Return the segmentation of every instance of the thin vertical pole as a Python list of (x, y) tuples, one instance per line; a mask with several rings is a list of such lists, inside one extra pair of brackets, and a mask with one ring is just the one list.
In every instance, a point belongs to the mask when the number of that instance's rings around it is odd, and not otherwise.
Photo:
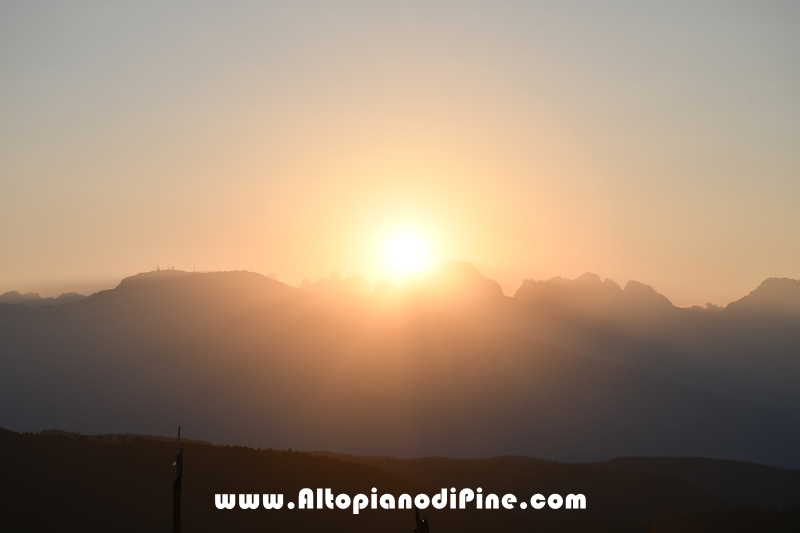
[(180, 445), (180, 425), (178, 427), (177, 450), (175, 464), (174, 462), (173, 489), (173, 533), (181, 533), (181, 496), (182, 474), (182, 449)]

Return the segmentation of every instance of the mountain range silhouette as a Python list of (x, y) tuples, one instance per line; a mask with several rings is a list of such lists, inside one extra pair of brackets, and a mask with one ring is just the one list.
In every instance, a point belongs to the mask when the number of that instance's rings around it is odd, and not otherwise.
[[(630, 280), (623, 289), (613, 281), (588, 273), (574, 280), (554, 279), (543, 281), (526, 280), (512, 297), (484, 298), (466, 307), (460, 304), (451, 308), (461, 316), (476, 323), (517, 333), (602, 361), (637, 369), (732, 399), (752, 401), (800, 418), (800, 281), (782, 278), (767, 279), (751, 293), (723, 308), (712, 304), (679, 308), (649, 286)], [(481, 276), (474, 270), (473, 277)]]
[(0, 295), (0, 304), (9, 304), (24, 305), (32, 307), (37, 307), (45, 305), (58, 305), (75, 302), (81, 300), (86, 297), (75, 292), (63, 293), (57, 297), (49, 297), (43, 298), (37, 293), (20, 293), (16, 291), (10, 291)]
[[(796, 319), (783, 291), (774, 285), (798, 283), (785, 280), (770, 281), (722, 313), (676, 308), (649, 287), (631, 281), (624, 289), (589, 274), (572, 281), (525, 282), (513, 298), (504, 296), (498, 285), (465, 263), (449, 262), (430, 273), (362, 297), (345, 291), (304, 291), (254, 273), (153, 272), (126, 278), (115, 288), (66, 305), (34, 308), (0, 304), (0, 426), (16, 430), (66, 429), (86, 433), (170, 434), (176, 420), (195, 429), (195, 437), (215, 442), (379, 455), (473, 457), (522, 455), (567, 461), (600, 461), (622, 456), (695, 456), (744, 460), (777, 466), (800, 467), (800, 425), (791, 404), (792, 373), (771, 376), (772, 366), (748, 377), (754, 387), (739, 395), (724, 386), (761, 359), (779, 359), (797, 338)], [(742, 346), (744, 357), (726, 357), (728, 347)], [(775, 345), (778, 351), (763, 355), (761, 347)], [(796, 357), (784, 360), (786, 367), (797, 366)], [(775, 387), (771, 397), (758, 384)]]

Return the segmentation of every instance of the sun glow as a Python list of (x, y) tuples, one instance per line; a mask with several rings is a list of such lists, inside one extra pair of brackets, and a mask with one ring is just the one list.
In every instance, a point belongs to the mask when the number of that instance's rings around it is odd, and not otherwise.
[(412, 234), (402, 234), (394, 237), (388, 241), (385, 247), (385, 257), (388, 264), (393, 271), (399, 275), (403, 275), (418, 272), (426, 268), (428, 260), (428, 250), (425, 242), (417, 236)]

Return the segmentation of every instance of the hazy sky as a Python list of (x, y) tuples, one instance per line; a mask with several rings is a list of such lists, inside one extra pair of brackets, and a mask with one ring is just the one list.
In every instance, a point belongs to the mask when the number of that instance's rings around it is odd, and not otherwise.
[(256, 269), (297, 286), (301, 279), (360, 272), (371, 284), (388, 275), (381, 253), (382, 243), (398, 232), (411, 230), (429, 241), (433, 260), (455, 258), (471, 262), (511, 294), (524, 278), (574, 277), (588, 270), (623, 283), (631, 278), (650, 284), (680, 305), (710, 300), (723, 304), (743, 296), (768, 276), (800, 278), (800, 3), (794, 2), (492, 2), (130, 2), (126, 3), (0, 2), (0, 290), (87, 291), (116, 284), (119, 278), (167, 264), (186, 270)]

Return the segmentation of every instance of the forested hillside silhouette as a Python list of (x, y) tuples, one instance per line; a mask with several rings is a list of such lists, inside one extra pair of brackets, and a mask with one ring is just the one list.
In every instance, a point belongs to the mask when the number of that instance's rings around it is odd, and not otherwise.
[[(374, 486), (382, 493), (434, 494), (444, 487), (477, 487), (501, 493), (580, 492), (587, 496), (586, 511), (546, 510), (425, 510), (433, 533), (495, 531), (619, 532), (736, 531), (795, 531), (800, 521), (800, 506), (781, 509), (747, 506), (724, 497), (724, 486), (709, 491), (687, 481), (649, 473), (627, 472), (598, 465), (574, 465), (522, 458), (497, 458), (481, 460), (424, 459), (412, 460), (360, 457), (334, 457), (282, 450), (259, 450), (235, 446), (214, 446), (203, 442), (184, 441), (183, 522), (184, 531), (328, 531), (332, 532), (407, 531), (415, 524), (412, 510), (365, 510), (356, 517), (351, 511), (333, 510), (217, 510), (213, 501), (216, 493), (284, 493), (288, 501), (296, 501), (298, 489), (324, 487), (339, 493), (368, 493)], [(0, 429), (0, 493), (4, 511), (0, 515), (0, 528), (4, 531), (171, 531), (171, 488), (174, 442), (147, 437), (107, 435), (87, 436), (57, 432), (24, 435)], [(787, 471), (767, 468), (762, 475), (798, 495), (797, 477), (787, 482)]]

